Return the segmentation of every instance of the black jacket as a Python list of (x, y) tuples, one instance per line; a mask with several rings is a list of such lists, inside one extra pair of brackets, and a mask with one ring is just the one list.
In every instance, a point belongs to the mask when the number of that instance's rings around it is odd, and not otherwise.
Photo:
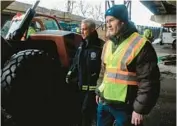
[(101, 66), (101, 56), (102, 48), (101, 46), (103, 42), (102, 40), (98, 38), (98, 35), (96, 31), (93, 32), (93, 33), (84, 40), (83, 41), (80, 45), (76, 53), (75, 57), (73, 61), (73, 63), (70, 68), (67, 77), (70, 81), (71, 80), (74, 78), (78, 78), (73, 80), (77, 80), (80, 88), (81, 88), (82, 85), (85, 85), (96, 86), (96, 82), (99, 76), (99, 74)]
[[(159, 69), (157, 63), (157, 56), (155, 51), (151, 44), (147, 41), (146, 43), (140, 52), (135, 58), (128, 66), (128, 71), (132, 72), (136, 72), (139, 83), (139, 85), (137, 86), (128, 86), (126, 101), (127, 102), (126, 104), (131, 111), (133, 110), (141, 114), (148, 114), (155, 104), (158, 98), (160, 90), (160, 82), (159, 77), (160, 79), (160, 74)], [(132, 33), (137, 31), (135, 27), (131, 23), (125, 26), (127, 27), (123, 29), (122, 34), (119, 38), (114, 37), (110, 38), (114, 43), (116, 47), (113, 48), (113, 52), (118, 47), (120, 43), (132, 34)], [(99, 78), (97, 82), (97, 87), (99, 87), (103, 80), (104, 73), (105, 71), (105, 67), (103, 63), (102, 66), (100, 73)], [(119, 106), (116, 104), (121, 104), (122, 106), (122, 103), (115, 103), (108, 101), (104, 101), (112, 105)], [(97, 95), (99, 95), (99, 91), (97, 89), (96, 91)]]

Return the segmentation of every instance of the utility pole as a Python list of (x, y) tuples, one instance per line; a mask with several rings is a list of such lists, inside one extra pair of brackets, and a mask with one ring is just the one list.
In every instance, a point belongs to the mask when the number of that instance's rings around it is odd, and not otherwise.
[(71, 0), (67, 0), (67, 14), (69, 18), (69, 19), (71, 23), (72, 18), (71, 20), (72, 11), (73, 13), (73, 8), (75, 1)]
[(71, 1), (69, 0), (67, 2), (67, 12), (70, 12), (71, 10)]
[(115, 3), (114, 0), (105, 0), (105, 13), (106, 11), (106, 10), (110, 8), (111, 7), (110, 2), (112, 5), (112, 7)]
[(67, 12), (72, 13), (74, 8), (73, 9), (74, 4), (76, 1), (71, 0), (67, 0)]

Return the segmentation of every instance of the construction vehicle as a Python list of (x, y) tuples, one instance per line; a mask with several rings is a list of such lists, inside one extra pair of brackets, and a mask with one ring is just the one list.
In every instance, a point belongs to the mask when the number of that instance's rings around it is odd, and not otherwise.
[(32, 7), (27, 10), (22, 19), (12, 22), (8, 31), (5, 38), (1, 36), (1, 95), (2, 126), (29, 126), (41, 126), (39, 125), (47, 126), (51, 125), (51, 126), (64, 124), (66, 126), (76, 125), (77, 121), (79, 116), (81, 115), (77, 115), (79, 112), (77, 97), (78, 99), (75, 89), (78, 89), (70, 86), (65, 83), (65, 76), (71, 63), (77, 48), (82, 40), (81, 36), (72, 32), (64, 31), (57, 29), (56, 30), (46, 29), (40, 30), (33, 34), (27, 37), (27, 32), (35, 16), (37, 15), (35, 10), (39, 2), (38, 0)]
[[(57, 19), (53, 16), (51, 16), (43, 14), (37, 14), (33, 17), (32, 22), (35, 26), (34, 26), (36, 31), (39, 32), (39, 31), (50, 30), (63, 30), (63, 29), (59, 23), (58, 23)], [(17, 13), (12, 19), (13, 20), (7, 20), (3, 26), (1, 30), (1, 34), (4, 38), (6, 36), (11, 25), (11, 24), (15, 22), (16, 25), (23, 17), (23, 14), (18, 12)]]

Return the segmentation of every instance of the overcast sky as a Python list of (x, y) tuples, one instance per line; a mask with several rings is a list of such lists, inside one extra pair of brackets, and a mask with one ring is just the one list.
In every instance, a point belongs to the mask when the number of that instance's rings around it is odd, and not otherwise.
[[(134, 24), (140, 25), (155, 26), (159, 26), (161, 25), (154, 22), (150, 21), (151, 14), (152, 15), (153, 15), (146, 7), (139, 2), (139, 0), (133, 0), (132, 3), (132, 13), (131, 20), (136, 23)], [(40, 0), (39, 6), (44, 7), (50, 9), (56, 9), (56, 8), (62, 11), (65, 11), (66, 9), (66, 5), (65, 7), (66, 1), (67, 0)], [(97, 5), (101, 3), (102, 7), (103, 6), (102, 10), (104, 14), (104, 8), (105, 6), (104, 1), (106, 0), (84, 0), (85, 5), (86, 4), (89, 2), (90, 5), (91, 3), (91, 6), (97, 4)], [(36, 0), (17, 0), (15, 1), (20, 1), (20, 2), (33, 4)], [(123, 0), (115, 0), (115, 4), (119, 4), (123, 3)], [(75, 13), (79, 13), (77, 9), (75, 12)], [(78, 1), (80, 0), (76, 0), (74, 1)]]

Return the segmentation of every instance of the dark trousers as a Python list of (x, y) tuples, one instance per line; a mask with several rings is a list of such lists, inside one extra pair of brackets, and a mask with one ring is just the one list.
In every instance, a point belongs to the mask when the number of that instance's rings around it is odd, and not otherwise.
[(81, 97), (82, 101), (82, 105), (81, 114), (82, 118), (81, 116), (81, 126), (92, 126), (92, 125), (95, 120), (96, 123), (96, 111), (97, 105), (95, 99), (95, 92), (93, 91), (82, 91)]
[(97, 109), (97, 126), (112, 126), (114, 122), (114, 126), (135, 126), (131, 124), (131, 118), (130, 114), (128, 114), (125, 110), (125, 109), (120, 108), (116, 108), (112, 106), (106, 104), (100, 103), (99, 102)]

